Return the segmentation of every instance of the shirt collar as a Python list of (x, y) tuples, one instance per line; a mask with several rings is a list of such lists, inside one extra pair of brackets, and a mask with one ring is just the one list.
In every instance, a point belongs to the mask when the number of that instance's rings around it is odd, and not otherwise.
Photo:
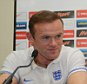
[(34, 69), (38, 67), (38, 65), (33, 61), (31, 65), (32, 69)]
[[(61, 58), (62, 53), (63, 49), (63, 47), (62, 45), (61, 51), (58, 57), (49, 64), (53, 64), (54, 62), (54, 64), (59, 62), (59, 61)], [(34, 69), (40, 67), (34, 62), (36, 61), (33, 61), (31, 66), (33, 70)], [(49, 65), (48, 64), (48, 66), (49, 66)]]

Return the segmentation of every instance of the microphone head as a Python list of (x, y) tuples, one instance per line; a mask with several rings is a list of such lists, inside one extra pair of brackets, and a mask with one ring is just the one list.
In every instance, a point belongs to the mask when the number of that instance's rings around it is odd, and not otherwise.
[(34, 58), (38, 55), (38, 51), (36, 50), (35, 49), (32, 53), (31, 57), (35, 57)]

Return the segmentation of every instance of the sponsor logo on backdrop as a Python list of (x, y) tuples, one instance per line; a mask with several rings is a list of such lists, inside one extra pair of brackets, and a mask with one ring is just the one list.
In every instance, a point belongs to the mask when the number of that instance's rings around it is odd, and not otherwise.
[(64, 29), (67, 30), (73, 30), (75, 27), (75, 20), (73, 19), (63, 19), (64, 23)]
[(74, 47), (74, 40), (63, 40), (63, 44), (66, 46)]
[[(71, 11), (53, 11), (59, 15), (57, 16), (60, 16), (62, 18), (74, 18), (74, 10), (69, 10)], [(37, 12), (29, 12), (29, 18), (36, 13)]]
[(83, 29), (85, 30), (77, 30), (77, 37), (87, 37), (87, 29)]
[(26, 22), (27, 18), (27, 12), (17, 12), (16, 18), (17, 16), (17, 21), (22, 21), (23, 20), (24, 21), (25, 20)]
[(74, 30), (64, 30), (64, 37), (62, 38), (73, 38), (74, 36)]
[(18, 30), (27, 29), (27, 22), (17, 22), (16, 25), (16, 29)]
[(37, 13), (38, 12), (29, 12), (29, 18), (33, 17), (31, 16), (33, 15)]
[(77, 27), (87, 27), (87, 20), (83, 19), (85, 20), (77, 20), (76, 25), (77, 23)]
[(28, 44), (26, 39), (20, 39), (22, 40), (18, 39), (16, 41), (16, 48), (17, 50), (22, 49), (26, 49), (27, 48), (27, 44)]
[(87, 39), (77, 39), (76, 42), (76, 47), (87, 47)]
[(87, 10), (77, 10), (76, 13), (77, 18), (87, 18)]
[(83, 53), (86, 58), (87, 56), (87, 49), (81, 49), (81, 50)]
[(74, 18), (74, 10), (69, 10), (71, 11), (56, 11), (54, 12), (58, 14), (58, 16), (60, 16), (62, 18)]
[(26, 31), (16, 31), (16, 39), (21, 39), (19, 40), (23, 39), (27, 39), (27, 37), (26, 33), (27, 35)]

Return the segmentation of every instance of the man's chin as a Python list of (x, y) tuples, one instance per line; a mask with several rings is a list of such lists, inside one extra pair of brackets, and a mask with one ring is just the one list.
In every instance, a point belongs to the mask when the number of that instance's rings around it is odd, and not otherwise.
[(51, 55), (49, 60), (52, 61), (56, 59), (57, 57), (58, 56), (53, 56), (52, 58)]

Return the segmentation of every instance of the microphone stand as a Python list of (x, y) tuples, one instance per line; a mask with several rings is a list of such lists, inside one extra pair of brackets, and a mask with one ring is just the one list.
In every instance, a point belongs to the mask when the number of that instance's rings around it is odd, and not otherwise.
[(31, 63), (30, 61), (29, 65), (22, 66), (18, 66), (14, 71), (3, 83), (4, 84), (11, 84), (12, 82), (12, 78), (13, 80), (14, 75), (19, 68), (24, 68), (29, 67), (32, 63), (35, 57), (37, 56), (38, 52), (37, 50), (34, 50), (31, 57)]

